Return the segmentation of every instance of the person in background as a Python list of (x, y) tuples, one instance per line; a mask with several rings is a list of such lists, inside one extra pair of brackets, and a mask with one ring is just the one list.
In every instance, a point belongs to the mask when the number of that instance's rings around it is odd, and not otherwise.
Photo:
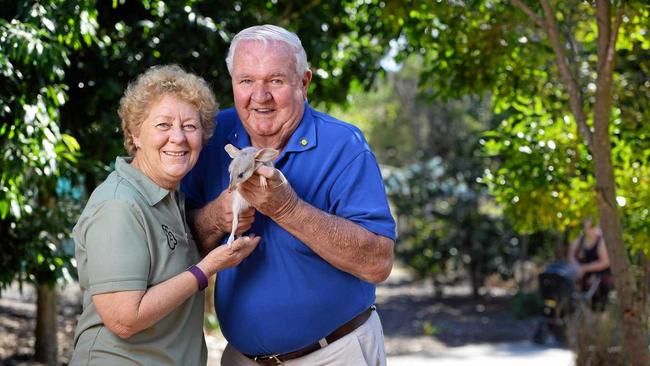
[(117, 157), (114, 171), (93, 192), (73, 231), (80, 285), (83, 293), (83, 310), (76, 329), (71, 365), (206, 365), (207, 350), (203, 334), (204, 299), (202, 291), (206, 286), (208, 277), (224, 269), (237, 265), (250, 254), (259, 242), (259, 237), (242, 237), (230, 245), (203, 252), (203, 259), (190, 233), (184, 214), (184, 197), (177, 189), (182, 178), (195, 164), (204, 143), (211, 136), (217, 105), (213, 94), (204, 79), (186, 72), (176, 65), (152, 67), (130, 84), (120, 102), (119, 113), (124, 134), (124, 145), (130, 157)]
[(395, 224), (390, 212), (380, 171), (374, 155), (359, 129), (312, 108), (306, 97), (312, 77), (304, 50), (298, 37), (285, 29), (270, 24), (245, 28), (233, 38), (226, 61), (232, 80), (234, 107), (218, 113), (215, 133), (203, 151), (196, 166), (183, 181), (182, 187), (193, 210), (189, 214), (199, 245), (208, 250), (219, 244), (230, 230), (231, 217), (228, 166), (230, 159), (223, 147), (229, 143), (239, 148), (250, 146), (277, 149), (280, 153), (274, 163), (275, 168), (261, 166), (256, 172), (268, 179), (267, 188), (262, 187), (256, 176), (240, 185), (239, 192), (254, 207), (243, 216), (254, 217), (252, 231), (263, 236), (259, 246), (245, 262), (220, 274), (217, 278), (215, 304), (221, 328), (228, 343), (221, 361), (222, 365), (386, 365), (381, 322), (374, 307), (376, 285), (387, 278), (392, 270)]
[(580, 288), (583, 293), (588, 294), (593, 309), (603, 309), (607, 301), (609, 292), (613, 288), (608, 254), (605, 242), (600, 228), (594, 225), (592, 219), (586, 219), (582, 221), (583, 233), (571, 243), (568, 254), (568, 259), (577, 269)]

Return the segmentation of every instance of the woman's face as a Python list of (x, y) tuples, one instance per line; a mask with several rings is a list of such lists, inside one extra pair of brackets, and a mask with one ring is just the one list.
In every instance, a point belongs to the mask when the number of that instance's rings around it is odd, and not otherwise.
[(592, 236), (596, 236), (600, 234), (598, 227), (593, 226), (593, 225), (592, 221), (587, 219), (583, 221), (583, 232), (588, 235)]
[(164, 95), (164, 96), (152, 105), (148, 115), (141, 125), (138, 134), (134, 138), (134, 142), (137, 148), (134, 159), (133, 165), (139, 169), (160, 186), (167, 189), (175, 189), (183, 178), (195, 164), (197, 160), (202, 147), (202, 138), (203, 132), (199, 113), (197, 108), (173, 95)]

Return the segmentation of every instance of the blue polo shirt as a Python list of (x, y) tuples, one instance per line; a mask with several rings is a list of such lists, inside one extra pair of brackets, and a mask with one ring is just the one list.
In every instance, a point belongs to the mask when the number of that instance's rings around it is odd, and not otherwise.
[[(251, 231), (263, 238), (254, 252), (239, 265), (218, 274), (215, 298), (216, 310), (222, 331), (228, 341), (241, 352), (252, 355), (279, 354), (290, 352), (314, 343), (370, 306), (375, 301), (375, 286), (343, 271), (338, 270), (316, 254), (307, 246), (267, 217), (257, 213)], [(395, 239), (395, 224), (389, 210), (382, 178), (375, 158), (360, 130), (356, 127), (314, 110), (306, 103), (302, 121), (275, 162), (275, 167), (281, 171), (301, 199), (326, 212), (349, 220), (376, 234)], [(216, 132), (204, 148), (194, 169), (186, 176), (181, 185), (190, 208), (200, 207), (217, 197), (228, 185), (227, 167), (231, 160), (223, 148), (228, 142), (240, 148), (250, 146), (250, 139), (234, 109), (228, 109), (218, 113)]]

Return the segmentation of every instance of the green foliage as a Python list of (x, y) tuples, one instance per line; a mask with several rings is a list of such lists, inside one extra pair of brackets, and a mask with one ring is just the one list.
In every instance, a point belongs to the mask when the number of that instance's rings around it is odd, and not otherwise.
[[(450, 2), (400, 2), (391, 6), (392, 12), (385, 14), (386, 18), (401, 25), (401, 57), (415, 53), (427, 60), (423, 67), (420, 89), (444, 98), (490, 92), (495, 114), (490, 132), (486, 133), (482, 141), (484, 152), (494, 163), (482, 178), (518, 232), (529, 233), (541, 230), (562, 230), (576, 228), (581, 218), (595, 213), (593, 164), (591, 155), (579, 135), (569, 107), (568, 95), (556, 68), (555, 57), (545, 34), (529, 17), (507, 0), (465, 0)], [(631, 249), (648, 252), (647, 212), (648, 203), (643, 182), (647, 180), (648, 150), (649, 85), (646, 78), (650, 70), (649, 45), (646, 35), (650, 26), (650, 10), (644, 1), (630, 1), (623, 4), (624, 15), (618, 38), (616, 71), (614, 77), (615, 108), (612, 118), (613, 162), (616, 174), (618, 201), (624, 215), (625, 239)], [(586, 115), (591, 117), (596, 86), (596, 23), (595, 8), (592, 3), (581, 1), (552, 1), (570, 66), (582, 93)], [(540, 5), (534, 2), (526, 2), (538, 14), (542, 14)]]
[(398, 219), (399, 241), (396, 251), (398, 256), (403, 259), (423, 277), (438, 277), (448, 281), (464, 273), (468, 274), (476, 294), (488, 274), (499, 273), (507, 277), (512, 275), (513, 262), (517, 257), (518, 251), (507, 223), (490, 209), (490, 199), (485, 188), (476, 183), (476, 176), (457, 172), (453, 174), (450, 167), (454, 162), (443, 163), (440, 158), (434, 158), (427, 162), (414, 164), (391, 172), (386, 178), (387, 191), (393, 205)]
[(590, 156), (575, 134), (565, 132), (571, 124), (570, 117), (554, 118), (551, 112), (544, 108), (539, 98), (520, 105), (520, 99), (507, 107), (503, 101), (500, 106), (506, 110), (494, 117), (501, 122), (498, 128), (485, 133), (481, 141), (486, 155), (495, 159), (498, 163), (497, 169), (487, 169), (482, 181), (486, 182), (518, 232), (529, 233), (550, 229), (561, 231), (578, 226), (583, 217), (593, 216), (595, 212), (594, 179), (590, 173), (593, 169)]
[[(507, 85), (495, 92), (495, 109), (499, 128), (486, 136), (485, 151), (500, 161), (499, 169), (486, 175), (492, 191), (506, 208), (506, 213), (520, 232), (530, 232), (551, 228), (561, 230), (578, 227), (581, 219), (596, 214), (592, 157), (578, 136), (561, 87), (548, 88), (557, 77), (552, 64), (542, 64), (535, 67), (537, 82), (526, 82), (527, 88), (515, 88)], [(644, 41), (625, 31), (632, 28), (640, 32), (639, 25), (628, 22), (622, 29), (620, 36), (624, 68), (619, 66), (615, 95), (619, 102), (612, 118), (613, 162), (616, 174), (618, 202), (622, 209), (625, 227), (625, 239), (631, 250), (649, 252), (648, 240), (647, 221), (647, 194), (640, 183), (648, 177), (648, 125), (641, 122), (647, 118), (648, 98), (639, 97), (648, 93), (648, 86), (637, 70), (650, 68), (647, 58), (630, 57), (625, 48), (634, 48), (638, 54), (648, 53), (643, 48)], [(565, 21), (576, 28), (572, 41), (587, 49), (594, 50), (594, 19), (575, 15), (575, 19)], [(589, 53), (578, 55), (585, 60), (575, 60), (591, 67), (579, 73), (587, 99), (593, 94), (594, 65)], [(503, 89), (516, 91), (516, 95), (502, 93)], [(638, 92), (633, 98), (629, 94), (628, 87)], [(593, 9), (589, 6), (585, 10), (588, 15)]]
[[(62, 2), (26, 4), (15, 4), (17, 12), (13, 20), (0, 19), (0, 69), (3, 75), (2, 90), (0, 97), (0, 144), (3, 153), (0, 163), (0, 220), (3, 239), (0, 261), (3, 270), (0, 276), (0, 287), (9, 284), (16, 276), (36, 282), (50, 284), (65, 276), (72, 253), (64, 251), (61, 244), (79, 210), (79, 205), (60, 184), (76, 181), (75, 170), (80, 147), (74, 137), (60, 131), (60, 109), (68, 99), (64, 70), (70, 65), (69, 54), (82, 45), (82, 39), (92, 39), (93, 25), (87, 9), (88, 3), (80, 3), (75, 6)], [(86, 19), (80, 25), (67, 19)]]

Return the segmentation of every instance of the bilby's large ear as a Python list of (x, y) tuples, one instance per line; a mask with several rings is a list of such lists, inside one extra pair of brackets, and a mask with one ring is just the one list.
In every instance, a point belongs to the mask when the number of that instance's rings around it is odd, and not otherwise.
[(233, 159), (240, 155), (240, 150), (231, 144), (227, 144), (224, 148), (225, 150), (229, 155)]
[(260, 150), (255, 154), (255, 158), (257, 161), (266, 162), (271, 162), (279, 155), (279, 151), (271, 148), (264, 148)]

